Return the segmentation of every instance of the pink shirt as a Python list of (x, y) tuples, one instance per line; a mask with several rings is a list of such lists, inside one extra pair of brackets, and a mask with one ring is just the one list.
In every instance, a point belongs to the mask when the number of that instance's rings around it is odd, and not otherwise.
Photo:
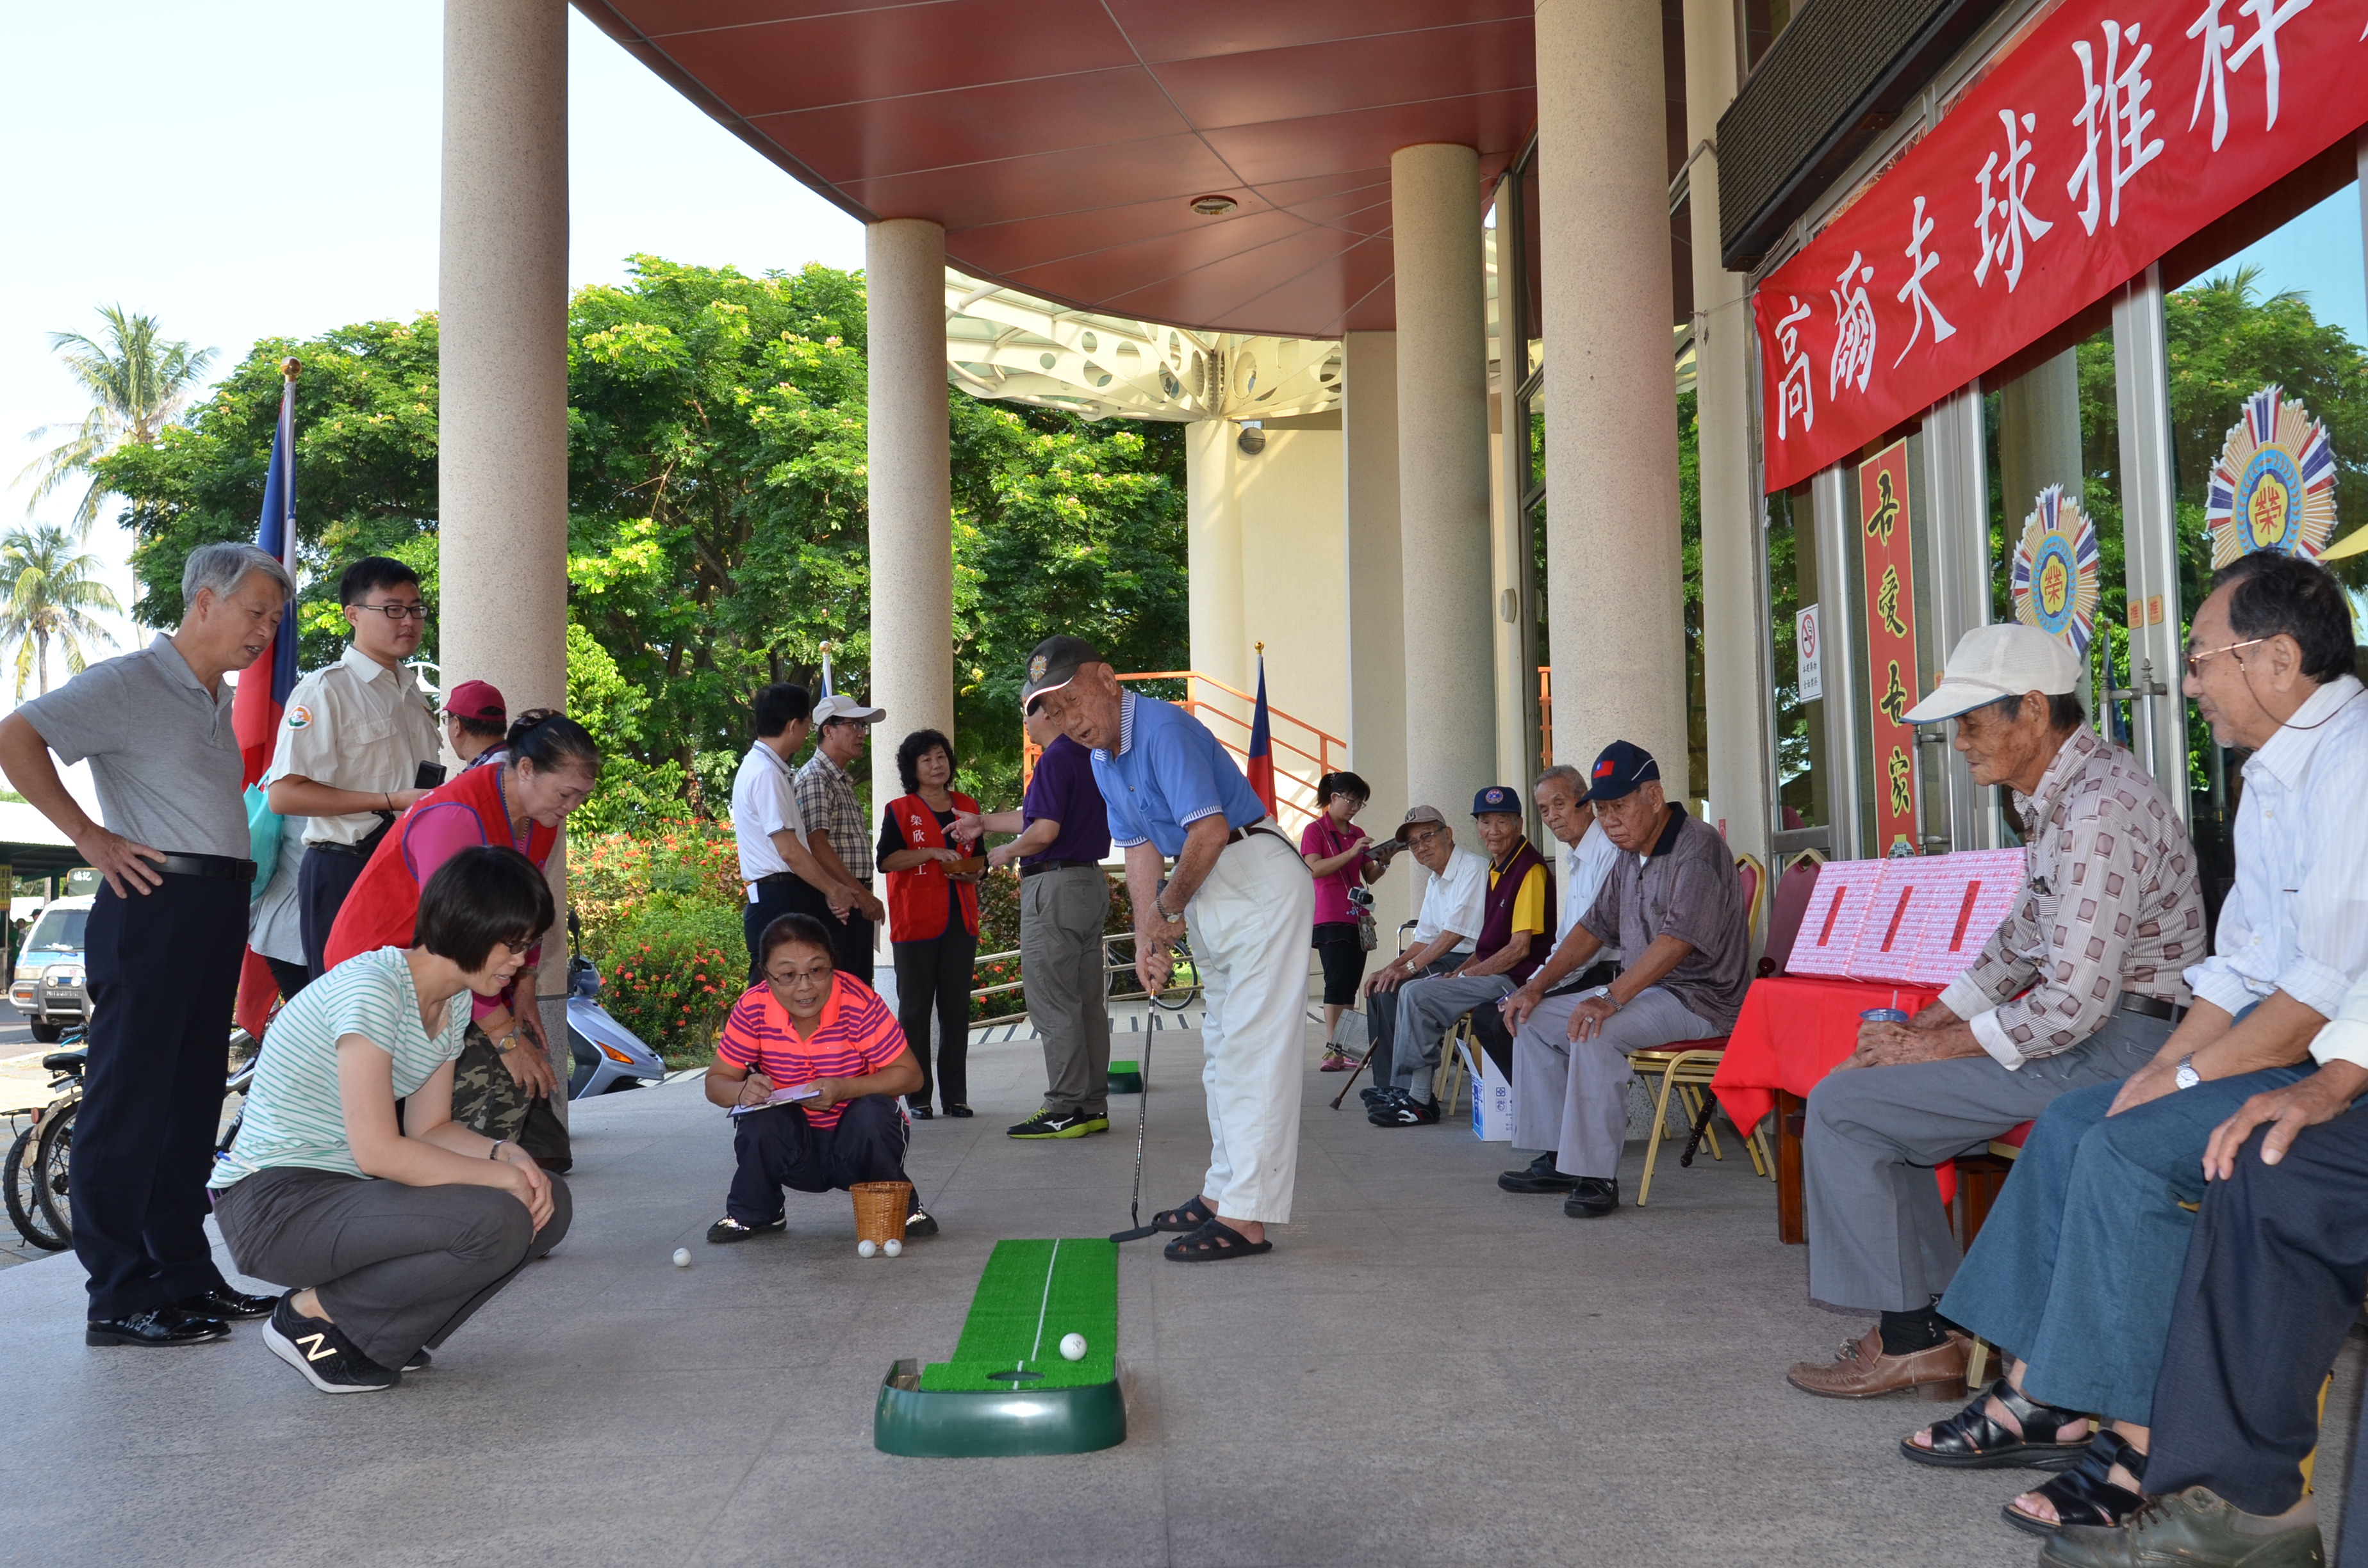
[[(1349, 891), (1371, 880), (1370, 863), (1360, 857), (1333, 873), (1315, 878), (1315, 924), (1354, 922), (1357, 914), (1346, 896)], [(1327, 859), (1365, 840), (1369, 835), (1352, 821), (1345, 829), (1336, 829), (1327, 814), (1320, 814), (1302, 834), (1300, 844), (1302, 855)]]

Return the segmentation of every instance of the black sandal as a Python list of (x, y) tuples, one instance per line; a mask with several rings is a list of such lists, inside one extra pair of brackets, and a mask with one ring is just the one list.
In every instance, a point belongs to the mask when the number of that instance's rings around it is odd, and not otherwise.
[(1153, 1224), (1156, 1231), (1188, 1234), (1216, 1219), (1214, 1212), (1207, 1207), (1201, 1196), (1197, 1195), (1184, 1205), (1155, 1214)]
[(1220, 1220), (1212, 1218), (1198, 1229), (1171, 1242), (1163, 1251), (1167, 1258), (1177, 1261), (1212, 1261), (1259, 1255), (1272, 1250), (1272, 1242), (1262, 1240), (1253, 1243)]
[(2145, 1496), (2112, 1483), (2107, 1477), (2117, 1463), (2143, 1483), (2147, 1456), (2135, 1449), (2117, 1433), (2100, 1429), (2078, 1464), (2034, 1490), (2053, 1505), (2057, 1517), (2052, 1523), (2021, 1511), (2010, 1502), (2001, 1507), (2001, 1517), (2011, 1526), (2037, 1536), (2053, 1536), (2064, 1526), (2093, 1526), (2113, 1528), (2145, 1505)]
[[(2089, 1420), (2081, 1413), (2038, 1403), (2015, 1390), (2003, 1375), (1953, 1416), (1933, 1426), (1929, 1449), (1901, 1438), (1900, 1451), (1915, 1462), (1941, 1468), (1972, 1469), (2021, 1467), (2060, 1471), (2078, 1464), (2089, 1449), (2094, 1436), (2066, 1442), (2056, 1436), (2066, 1425)], [(2021, 1423), (2021, 1435), (1987, 1415), (1986, 1404), (1994, 1396)]]

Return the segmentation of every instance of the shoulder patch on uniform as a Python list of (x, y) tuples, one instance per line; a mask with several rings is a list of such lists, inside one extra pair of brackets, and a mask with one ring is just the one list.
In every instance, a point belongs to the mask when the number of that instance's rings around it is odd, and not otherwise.
[(303, 729), (313, 722), (313, 716), (308, 708), (301, 704), (290, 706), (285, 716), (285, 724), (291, 729)]

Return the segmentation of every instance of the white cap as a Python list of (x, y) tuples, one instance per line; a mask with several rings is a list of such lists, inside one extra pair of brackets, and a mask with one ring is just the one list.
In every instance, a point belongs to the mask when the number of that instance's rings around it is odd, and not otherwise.
[(2066, 642), (2034, 627), (2014, 621), (1975, 628), (1962, 637), (1932, 692), (1903, 716), (1908, 723), (1928, 723), (1956, 717), (1986, 703), (2034, 691), (2048, 695), (2068, 694), (2076, 688), (2080, 672), (2078, 662)]
[(844, 694), (832, 694), (824, 698), (814, 708), (811, 715), (812, 722), (816, 729), (831, 721), (856, 721), (869, 723), (879, 722), (886, 717), (884, 710), (868, 707), (856, 698)]

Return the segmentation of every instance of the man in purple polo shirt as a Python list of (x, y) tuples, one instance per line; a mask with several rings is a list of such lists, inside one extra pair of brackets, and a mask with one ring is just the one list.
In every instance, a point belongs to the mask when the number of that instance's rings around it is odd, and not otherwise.
[(1072, 1139), (1108, 1131), (1107, 1091), (1110, 1041), (1103, 953), (1110, 894), (1100, 862), (1110, 848), (1107, 812), (1087, 751), (1033, 709), (1024, 718), (1028, 736), (1042, 749), (1019, 810), (958, 817), (955, 833), (974, 839), (981, 831), (1019, 835), (989, 853), (990, 867), (1019, 866), (1022, 965), (1028, 1009), (1042, 1040), (1048, 1082), (1044, 1104), (1034, 1115), (1008, 1130), (1010, 1137), (1026, 1140)]

